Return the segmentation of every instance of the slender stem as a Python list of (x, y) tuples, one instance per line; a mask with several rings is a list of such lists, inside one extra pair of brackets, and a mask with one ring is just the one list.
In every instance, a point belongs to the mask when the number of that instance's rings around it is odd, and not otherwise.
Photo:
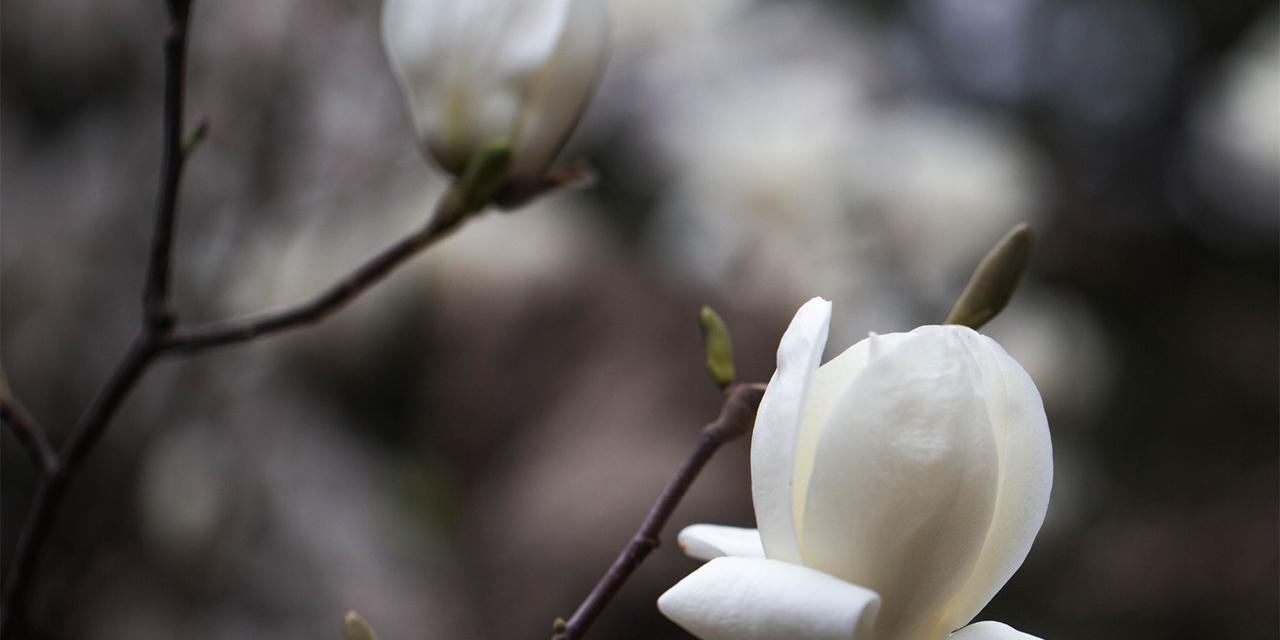
[(158, 334), (168, 331), (175, 321), (169, 302), (169, 285), (171, 277), (172, 249), (181, 177), (186, 157), (184, 151), (183, 130), (187, 39), (191, 0), (168, 0), (169, 22), (164, 42), (165, 72), (163, 142), (162, 164), (154, 227), (143, 295), (144, 323)]
[(160, 356), (168, 353), (191, 352), (216, 346), (238, 343), (318, 321), (342, 308), (345, 304), (383, 279), (399, 265), (445, 236), (458, 225), (459, 220), (442, 214), (456, 199), (447, 193), (430, 223), (386, 248), (310, 301), (278, 312), (238, 321), (231, 321), (165, 335), (163, 326), (145, 323), (125, 356), (76, 424), (61, 451), (61, 464), (55, 465), (42, 481), (20, 536), (13, 563), (5, 580), (1, 629), (7, 632), (21, 605), (28, 582), (64, 493), (66, 484), (103, 434), (122, 403), (152, 363)]
[(3, 586), (3, 608), (0, 612), (0, 637), (10, 637), (14, 627), (24, 614), (21, 608), (25, 606), (26, 588), (48, 533), (56, 509), (53, 505), (58, 502), (65, 484), (60, 473), (42, 477), (36, 488), (29, 511), (23, 524)]
[(47, 470), (38, 487), (31, 507), (19, 537), (11, 567), (5, 577), (3, 589), (3, 608), (0, 635), (7, 634), (20, 613), (34, 567), (48, 538), (48, 533), (65, 492), (66, 484), (102, 434), (129, 392), (140, 378), (158, 351), (148, 329), (144, 329), (106, 383), (82, 415), (61, 450), (60, 463)]
[(155, 337), (151, 336), (149, 331), (143, 330), (134, 340), (126, 354), (77, 422), (61, 449), (62, 467), (62, 476), (68, 477), (76, 471), (88, 453), (92, 450), (128, 394), (141, 378), (159, 351)]
[(389, 275), (395, 268), (444, 237), (460, 223), (463, 217), (448, 214), (448, 209), (457, 203), (452, 194), (446, 194), (440, 201), (430, 222), (418, 230), (390, 245), (309, 301), (281, 310), (241, 319), (223, 321), (177, 331), (167, 339), (161, 347), (164, 352), (187, 353), (215, 347), (243, 342), (320, 321), (340, 309), (347, 303)]
[(21, 531), (10, 568), (5, 576), (0, 604), (0, 635), (7, 635), (22, 613), (30, 579), (48, 536), (69, 479), (99, 439), (117, 410), (159, 351), (158, 347), (173, 327), (175, 317), (169, 307), (169, 285), (171, 269), (171, 254), (184, 156), (182, 137), (188, 25), (192, 0), (166, 0), (169, 17), (164, 43), (165, 76), (162, 166), (152, 241), (143, 294), (143, 319), (141, 328), (128, 352), (77, 422), (57, 457), (41, 456), (44, 473)]
[(189, 149), (184, 149), (182, 133), (186, 51), (191, 0), (167, 0), (170, 20), (165, 39), (164, 145), (159, 196), (143, 296), (143, 322), (128, 351), (81, 416), (57, 454), (35, 421), (7, 394), (0, 406), (4, 418), (43, 471), (4, 580), (0, 606), (0, 637), (7, 637), (23, 614), (31, 580), (70, 481), (111, 423), (119, 408), (149, 368), (162, 355), (194, 352), (213, 347), (238, 343), (313, 323), (330, 315), (389, 275), (393, 270), (458, 227), (473, 212), (456, 190), (445, 193), (428, 224), (384, 249), (310, 301), (277, 312), (177, 331), (175, 315), (170, 307), (169, 294), (173, 241), (182, 171)]
[(765, 388), (764, 384), (737, 384), (728, 388), (718, 419), (704, 427), (695, 449), (685, 461), (654, 504), (634, 536), (571, 617), (554, 635), (553, 640), (575, 640), (583, 636), (599, 615), (643, 561), (659, 544), (659, 535), (674, 511), (704, 467), (721, 445), (743, 435), (749, 431)]
[(27, 449), (37, 467), (45, 475), (51, 474), (58, 465), (57, 455), (44, 430), (37, 421), (11, 393), (5, 390), (5, 395), (0, 398), (0, 418), (9, 425), (20, 444)]

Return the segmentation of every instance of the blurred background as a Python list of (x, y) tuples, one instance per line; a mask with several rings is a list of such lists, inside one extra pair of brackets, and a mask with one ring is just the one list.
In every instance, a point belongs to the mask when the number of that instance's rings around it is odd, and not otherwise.
[[(601, 173), (594, 188), (547, 198), (519, 212), (487, 214), (319, 327), (154, 368), (126, 405), (68, 496), (34, 587), (31, 638), (336, 638), (344, 611), (357, 608), (388, 638), (548, 638), (554, 617), (569, 615), (628, 538), (721, 402), (702, 368), (696, 314), (703, 302), (715, 305), (733, 329), (741, 379), (767, 381), (779, 336), (799, 303), (820, 294), (836, 304), (829, 358), (862, 336), (940, 321), (983, 252), (1014, 222), (1029, 221), (1042, 239), (1029, 278), (1009, 310), (987, 328), (1034, 376), (1047, 403), (1057, 467), (1049, 518), (1025, 565), (982, 615), (1047, 638), (1274, 638), (1280, 628), (1278, 344), (1280, 211), (1280, 20), (1275, 3), (1250, 0), (874, 0), (861, 2), (614, 0), (615, 56), (568, 156), (588, 159)], [(191, 32), (189, 112), (213, 127), (186, 171), (177, 249), (175, 292), (183, 321), (213, 320), (302, 300), (423, 220), (444, 181), (416, 150), (410, 122), (381, 51), (378, 2), (349, 0), (197, 1)], [(159, 163), (163, 2), (1, 2), (0, 145), (0, 356), (12, 387), (59, 441), (134, 333)], [(593, 638), (685, 638), (654, 609), (655, 597), (697, 565), (666, 543), (642, 568), (596, 626)], [(752, 524), (745, 440), (722, 450), (676, 514), (665, 540), (689, 522)], [(6, 568), (35, 481), (30, 461), (4, 430), (2, 552)]]

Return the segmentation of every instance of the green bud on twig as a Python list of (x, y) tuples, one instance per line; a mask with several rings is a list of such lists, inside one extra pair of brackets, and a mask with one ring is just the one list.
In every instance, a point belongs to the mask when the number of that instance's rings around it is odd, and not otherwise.
[(979, 263), (966, 287), (959, 297), (944, 323), (964, 325), (977, 330), (991, 320), (1008, 304), (1029, 266), (1034, 242), (1034, 235), (1028, 224), (1022, 223), (1012, 228)]
[(732, 384), (735, 378), (735, 372), (731, 341), (729, 332), (722, 318), (712, 309), (708, 306), (704, 306), (700, 311), (699, 321), (704, 343), (707, 370), (715, 382), (723, 389)]
[(377, 640), (377, 636), (372, 627), (364, 618), (354, 611), (348, 611), (344, 617), (343, 626), (344, 640)]
[(510, 140), (503, 138), (495, 138), (478, 149), (470, 159), (464, 171), (454, 184), (449, 195), (449, 204), (439, 213), (446, 218), (437, 222), (437, 226), (451, 226), (466, 216), (483, 208), (503, 186), (507, 178), (512, 163), (512, 149)]
[(468, 213), (483, 207), (504, 183), (510, 170), (513, 154), (510, 141), (505, 138), (496, 138), (481, 147), (471, 159), (457, 184)]

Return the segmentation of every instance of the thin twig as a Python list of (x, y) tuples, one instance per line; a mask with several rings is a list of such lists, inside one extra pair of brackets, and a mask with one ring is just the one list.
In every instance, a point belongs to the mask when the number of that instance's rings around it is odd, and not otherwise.
[(729, 387), (720, 413), (715, 421), (705, 426), (695, 449), (685, 461), (652, 507), (639, 529), (608, 570), (567, 622), (555, 632), (552, 640), (575, 640), (583, 637), (587, 630), (642, 562), (659, 544), (659, 535), (674, 511), (704, 467), (721, 445), (743, 435), (749, 431), (766, 385), (743, 383)]
[(443, 196), (427, 224), (385, 248), (311, 300), (277, 312), (178, 330), (169, 295), (173, 243), (182, 170), (192, 147), (184, 145), (182, 127), (188, 26), (192, 0), (167, 0), (170, 20), (165, 39), (164, 148), (156, 217), (143, 296), (143, 322), (128, 351), (81, 416), (58, 454), (32, 419), (7, 397), (0, 407), (23, 445), (31, 450), (43, 472), (6, 573), (0, 603), (0, 637), (6, 637), (24, 612), (30, 581), (71, 478), (105, 432), (124, 400), (159, 356), (191, 353), (214, 347), (239, 343), (321, 321), (382, 280), (400, 265), (448, 235), (473, 213), (464, 199), (452, 190)]
[(12, 564), (5, 578), (3, 597), (4, 609), (0, 635), (7, 635), (24, 605), (29, 581), (45, 543), (69, 481), (103, 432), (129, 392), (141, 377), (158, 351), (149, 335), (151, 330), (144, 328), (108, 380), (85, 411), (61, 449), (60, 463), (49, 470), (41, 480), (17, 543)]
[(461, 222), (461, 217), (448, 215), (444, 210), (455, 202), (447, 193), (441, 200), (427, 225), (390, 245), (311, 300), (283, 310), (235, 320), (224, 321), (177, 331), (165, 341), (161, 348), (165, 353), (188, 353), (220, 346), (244, 342), (293, 328), (317, 322), (340, 309), (348, 302), (386, 277), (398, 266), (445, 236)]
[(9, 425), (20, 444), (28, 451), (37, 467), (45, 475), (52, 473), (58, 466), (57, 455), (44, 430), (37, 421), (23, 405), (6, 390), (4, 397), (0, 398), (0, 418)]
[(73, 428), (54, 463), (42, 465), (43, 474), (24, 524), (0, 596), (0, 636), (8, 635), (24, 610), (29, 581), (48, 536), (68, 481), (105, 430), (116, 411), (159, 351), (157, 347), (174, 326), (174, 316), (169, 307), (169, 284), (171, 268), (171, 253), (181, 175), (185, 158), (182, 146), (187, 38), (191, 0), (167, 0), (169, 18), (164, 43), (165, 76), (162, 169), (155, 215), (156, 219), (144, 288), (142, 327), (126, 355)]
[(42, 481), (20, 537), (12, 566), (5, 578), (3, 621), (0, 627), (7, 630), (20, 606), (28, 581), (68, 482), (106, 429), (123, 401), (152, 363), (161, 355), (192, 352), (207, 348), (241, 342), (319, 321), (337, 311), (350, 301), (379, 282), (398, 266), (447, 235), (460, 221), (438, 222), (450, 218), (439, 213), (454, 200), (446, 193), (430, 223), (389, 246), (310, 301), (278, 312), (244, 320), (226, 322), (165, 335), (161, 326), (145, 323), (125, 356), (75, 426), (62, 449), (61, 464)]
[(165, 70), (163, 142), (161, 177), (157, 199), (155, 221), (143, 295), (144, 323), (153, 334), (162, 335), (172, 328), (175, 318), (169, 303), (169, 284), (171, 277), (172, 249), (181, 177), (185, 162), (183, 122), (184, 118), (187, 35), (192, 0), (168, 0), (169, 22), (164, 41)]
[[(162, 355), (190, 353), (214, 347), (244, 342), (320, 321), (344, 307), (347, 303), (385, 278), (397, 267), (446, 236), (464, 220), (466, 216), (450, 215), (451, 208), (458, 204), (454, 193), (445, 193), (427, 225), (385, 248), (310, 301), (276, 312), (239, 320), (226, 321), (185, 330), (173, 328), (165, 299), (162, 306), (147, 307), (147, 319), (127, 353), (75, 426), (62, 449), (60, 464), (42, 480), (19, 538), (12, 565), (5, 579), (0, 635), (9, 629), (22, 606), (28, 583), (69, 480), (105, 431), (123, 401), (155, 360)], [(157, 224), (157, 234), (173, 231)], [(166, 315), (154, 318), (155, 308)]]

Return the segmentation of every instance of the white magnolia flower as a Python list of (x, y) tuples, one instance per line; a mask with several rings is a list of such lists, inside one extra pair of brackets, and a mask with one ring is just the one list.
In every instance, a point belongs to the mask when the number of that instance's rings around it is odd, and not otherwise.
[(830, 303), (817, 297), (800, 308), (778, 349), (778, 367), (759, 408), (751, 449), (752, 489), (759, 530), (696, 524), (680, 533), (680, 545), (693, 557), (711, 560), (658, 599), (663, 613), (703, 640), (938, 640), (1024, 640), (1031, 637), (994, 621), (967, 625), (1021, 565), (1044, 518), (1052, 482), (1051, 442), (1041, 399), (1029, 375), (993, 340), (961, 326), (925, 326), (909, 332), (869, 337), (819, 368), (830, 321)]
[(507, 139), (513, 148), (511, 179), (539, 179), (572, 131), (596, 85), (609, 51), (610, 30), (605, 0), (386, 0), (382, 14), (384, 41), (393, 70), (408, 99), (420, 143), (448, 171), (456, 175), (462, 171), (474, 152), (497, 139)]

